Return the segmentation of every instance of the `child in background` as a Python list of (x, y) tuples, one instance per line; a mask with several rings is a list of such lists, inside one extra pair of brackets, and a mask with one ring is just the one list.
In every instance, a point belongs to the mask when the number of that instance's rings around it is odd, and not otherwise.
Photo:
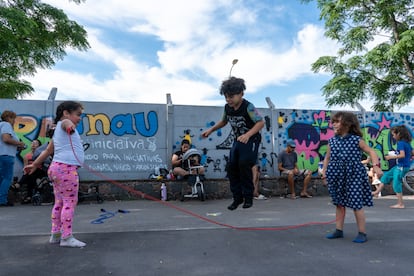
[(84, 152), (79, 133), (76, 131), (76, 125), (80, 122), (83, 109), (82, 103), (71, 101), (64, 101), (57, 107), (55, 120), (56, 128), (52, 139), (45, 150), (32, 163), (24, 168), (28, 173), (32, 173), (45, 161), (48, 156), (53, 155), (53, 159), (48, 170), (48, 175), (53, 184), (55, 203), (52, 210), (52, 228), (49, 243), (58, 243), (64, 247), (83, 247), (87, 244), (80, 241), (73, 237), (72, 232), (72, 228), (74, 213), (78, 200), (79, 178), (77, 170), (84, 163)]
[(378, 196), (385, 184), (393, 183), (393, 189), (396, 194), (397, 198), (397, 204), (390, 206), (390, 208), (394, 208), (401, 209), (405, 208), (403, 201), (402, 190), (402, 180), (405, 174), (409, 171), (411, 163), (411, 155), (413, 150), (410, 144), (412, 138), (410, 133), (408, 129), (403, 125), (399, 126), (396, 126), (391, 129), (391, 133), (393, 138), (397, 141), (397, 148), (396, 152), (392, 152), (384, 157), (386, 161), (387, 160), (395, 159), (397, 164), (388, 171), (384, 173), (380, 180), (381, 183), (378, 185), (376, 191), (372, 192), (374, 196)]
[(365, 166), (361, 163), (362, 151), (368, 154), (373, 162), (374, 172), (379, 175), (383, 175), (379, 164), (378, 157), (374, 150), (367, 145), (362, 138), (362, 132), (355, 114), (348, 112), (338, 112), (332, 116), (332, 125), (334, 130), (335, 136), (329, 139), (325, 158), (322, 171), (322, 178), (327, 182), (330, 195), (333, 203), (336, 207), (336, 228), (335, 232), (328, 234), (326, 238), (331, 239), (344, 238), (343, 231), (346, 207), (353, 209), (357, 224), (358, 229), (358, 233), (353, 242), (358, 243), (363, 243), (367, 241), (365, 225), (365, 216), (363, 206), (373, 206), (371, 188)]

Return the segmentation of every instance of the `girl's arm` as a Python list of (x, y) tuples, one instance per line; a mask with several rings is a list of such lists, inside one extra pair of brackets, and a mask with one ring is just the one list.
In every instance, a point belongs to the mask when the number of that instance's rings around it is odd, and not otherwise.
[(330, 160), (330, 147), (328, 143), (327, 147), (327, 151), (325, 155), (325, 157), (323, 161), (323, 166), (321, 174), (321, 178), (325, 180), (326, 178), (326, 171), (328, 164)]
[[(398, 154), (392, 155), (387, 155), (384, 157), (386, 160), (395, 159), (400, 159), (405, 158), (406, 154), (404, 150), (404, 148), (400, 143), (399, 141), (397, 144), (397, 148)], [(400, 146), (400, 150), (399, 148)]]
[(373, 169), (375, 173), (376, 173), (378, 177), (381, 177), (383, 174), (378, 156), (374, 150), (367, 145), (363, 139), (360, 139), (359, 145), (362, 151), (363, 151), (368, 154), (369, 154), (370, 158), (372, 161)]
[(46, 149), (30, 164), (24, 167), (24, 172), (27, 173), (32, 174), (46, 159), (48, 157), (52, 154), (53, 154), (54, 150), (53, 140), (50, 140), (50, 141)]
[(63, 121), (62, 119), (62, 122), (61, 126), (64, 131), (70, 134), (72, 134), (75, 130), (76, 126), (75, 125), (72, 121), (68, 119), (64, 119)]

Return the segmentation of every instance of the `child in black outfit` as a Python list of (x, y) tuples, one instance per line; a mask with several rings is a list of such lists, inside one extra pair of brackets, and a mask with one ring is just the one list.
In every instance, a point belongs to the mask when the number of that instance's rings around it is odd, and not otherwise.
[(230, 210), (235, 210), (238, 206), (244, 202), (243, 208), (250, 208), (253, 204), (253, 193), (254, 187), (253, 183), (252, 168), (255, 164), (257, 159), (258, 149), (261, 139), (260, 131), (264, 125), (263, 119), (256, 109), (253, 104), (243, 98), (246, 87), (243, 79), (234, 77), (231, 77), (227, 80), (223, 81), (220, 91), (220, 95), (224, 95), (227, 103), (224, 108), (222, 119), (213, 126), (202, 133), (202, 137), (206, 138), (213, 132), (223, 127), (229, 122), (232, 128), (235, 138), (233, 145), (230, 151), (228, 166), (228, 175), (230, 183), (230, 187), (233, 194), (233, 203), (227, 207)]

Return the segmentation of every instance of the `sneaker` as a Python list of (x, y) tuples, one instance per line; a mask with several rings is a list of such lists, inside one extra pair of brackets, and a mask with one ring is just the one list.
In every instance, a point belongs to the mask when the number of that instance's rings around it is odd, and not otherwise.
[(258, 195), (260, 196), (254, 197), (254, 199), (259, 200), (267, 200), (268, 198), (261, 194)]
[(251, 199), (246, 199), (242, 207), (242, 208), (246, 209), (252, 207), (253, 205), (253, 200)]
[(376, 185), (381, 184), (381, 181), (378, 179), (377, 179), (373, 181), (372, 184), (372, 185)]
[(243, 201), (242, 200), (238, 201), (240, 200), (234, 200), (231, 205), (230, 204), (227, 208), (232, 211), (238, 208), (239, 205), (243, 203)]
[(338, 229), (336, 229), (335, 232), (331, 233), (327, 235), (326, 236), (327, 239), (334, 239), (343, 238), (344, 236), (343, 231)]
[(64, 247), (68, 247), (77, 248), (86, 246), (86, 243), (82, 242), (78, 240), (72, 236), (70, 237), (65, 239), (61, 239), (60, 242), (60, 246)]
[(353, 241), (355, 243), (364, 243), (368, 240), (367, 237), (366, 233), (358, 232), (358, 235), (356, 237)]
[(60, 243), (61, 239), (61, 233), (52, 233), (49, 240), (49, 243), (54, 244)]

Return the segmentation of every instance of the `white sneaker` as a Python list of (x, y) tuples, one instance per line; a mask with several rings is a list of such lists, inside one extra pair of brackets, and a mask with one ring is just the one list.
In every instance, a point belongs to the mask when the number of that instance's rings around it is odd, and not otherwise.
[(265, 196), (261, 194), (257, 197), (254, 197), (254, 199), (259, 200), (267, 200), (267, 196), (266, 198)]
[(371, 183), (374, 185), (382, 184), (380, 183), (382, 182), (378, 179), (375, 180)]
[(87, 244), (78, 240), (72, 236), (70, 237), (65, 239), (61, 239), (60, 242), (60, 246), (65, 247), (72, 247), (74, 248), (87, 246), (85, 245)]

